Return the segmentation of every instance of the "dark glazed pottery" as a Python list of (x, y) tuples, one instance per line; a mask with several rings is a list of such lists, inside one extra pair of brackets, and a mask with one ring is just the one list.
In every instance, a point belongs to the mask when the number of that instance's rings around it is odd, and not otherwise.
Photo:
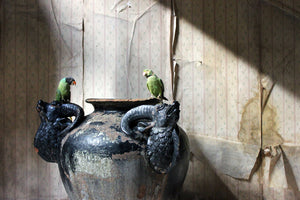
[[(72, 112), (69, 113), (62, 109), (65, 105), (55, 105), (39, 102), (37, 108), (42, 122), (37, 132), (34, 144), (40, 156), (47, 161), (52, 162), (57, 162), (59, 167), (61, 177), (70, 199), (102, 199), (107, 200), (114, 199), (176, 199), (185, 178), (188, 167), (189, 159), (189, 148), (188, 139), (185, 133), (176, 124), (178, 118), (176, 118), (172, 126), (167, 126), (163, 128), (152, 126), (148, 130), (145, 126), (151, 124), (152, 117), (141, 120), (141, 118), (135, 118), (135, 126), (131, 121), (127, 128), (132, 128), (134, 132), (143, 133), (145, 138), (137, 138), (130, 133), (122, 131), (121, 124), (122, 119), (127, 122), (124, 115), (131, 109), (136, 109), (140, 106), (147, 106), (160, 109), (165, 106), (168, 110), (167, 114), (169, 114), (172, 106), (167, 104), (157, 106), (157, 99), (137, 100), (99, 99), (88, 99), (87, 102), (93, 104), (95, 111), (89, 115), (83, 117), (83, 110), (78, 106), (74, 104), (66, 105), (71, 107)], [(157, 138), (162, 137), (166, 131), (169, 138), (173, 138), (177, 135), (174, 140), (166, 141), (167, 139), (162, 140), (161, 144), (171, 144), (169, 149), (170, 155), (165, 158), (161, 157), (165, 155), (161, 150), (153, 154), (155, 151), (153, 144)], [(48, 120), (51, 115), (53, 109), (58, 111), (52, 121)], [(68, 116), (75, 116), (75, 122), (68, 121)], [(136, 124), (142, 124), (142, 130), (134, 128), (139, 128)], [(163, 160), (165, 164), (158, 164), (159, 160)], [(179, 109), (179, 104), (174, 103), (175, 107)], [(161, 118), (157, 117), (155, 119), (161, 122)], [(172, 124), (168, 121), (163, 124)]]

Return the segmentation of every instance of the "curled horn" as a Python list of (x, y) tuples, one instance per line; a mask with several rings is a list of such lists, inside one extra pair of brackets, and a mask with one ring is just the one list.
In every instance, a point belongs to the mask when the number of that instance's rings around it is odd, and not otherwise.
[(73, 122), (67, 127), (62, 131), (65, 133), (66, 133), (70, 131), (71, 130), (82, 121), (84, 117), (84, 113), (83, 109), (79, 106), (75, 104), (71, 103), (65, 103), (67, 104), (62, 104), (61, 108), (62, 110), (61, 114), (62, 112), (63, 114), (59, 117), (68, 117), (75, 116), (75, 118)]
[(123, 117), (121, 121), (121, 128), (124, 133), (130, 137), (133, 138), (137, 139), (142, 137), (132, 130), (131, 126), (133, 123), (134, 122), (144, 119), (152, 121), (154, 116), (155, 111), (155, 107), (150, 105), (143, 105), (132, 109), (126, 113)]

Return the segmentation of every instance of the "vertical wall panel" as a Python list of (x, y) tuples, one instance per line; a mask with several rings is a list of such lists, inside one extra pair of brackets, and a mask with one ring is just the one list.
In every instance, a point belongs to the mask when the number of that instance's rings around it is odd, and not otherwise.
[[(0, 101), (2, 102), (0, 105), (0, 110), (1, 114), (0, 119), (0, 138), (1, 136), (0, 145), (0, 154), (4, 156), (0, 156), (0, 163), (4, 165), (5, 160), (4, 157), (5, 150), (4, 148), (5, 140), (4, 135), (5, 115), (5, 108), (4, 104), (5, 94), (5, 55), (4, 51), (5, 47), (4, 44), (5, 38), (3, 32), (5, 28), (5, 25), (4, 20), (5, 12), (3, 4), (1, 2), (0, 7), (1, 27), (1, 32), (0, 43), (1, 41), (0, 50), (0, 78)], [(5, 192), (4, 167), (3, 167), (1, 168), (0, 169), (0, 198), (4, 199)]]
[(5, 184), (4, 189), (4, 197), (16, 198), (15, 194), (16, 184), (16, 164), (15, 166), (16, 158), (16, 142), (16, 129), (14, 123), (16, 120), (16, 83), (15, 85), (16, 77), (16, 14), (16, 7), (15, 2), (11, 2), (10, 5), (4, 5), (4, 9), (6, 10), (5, 20), (6, 22), (4, 31), (6, 36), (5, 53), (5, 64), (4, 62), (5, 69), (4, 73), (5, 87), (4, 110), (5, 114), (4, 133), (1, 134), (4, 136), (4, 154), (3, 156), (5, 161), (3, 166), (4, 170), (4, 180)]
[[(16, 61), (16, 65), (19, 66), (16, 72), (16, 109), (19, 115), (19, 119), (15, 121), (16, 131), (16, 163), (18, 163), (18, 166), (16, 170), (16, 190), (21, 192), (16, 194), (16, 198), (20, 198), (20, 197), (25, 195), (26, 191), (24, 187), (26, 185), (22, 183), (24, 183), (26, 179), (26, 174), (23, 173), (23, 170), (26, 166), (26, 155), (23, 149), (26, 149), (26, 143), (23, 143), (23, 140), (26, 136), (26, 131), (23, 131), (23, 127), (26, 126), (26, 108), (23, 103), (26, 102), (26, 70), (27, 56), (20, 56), (27, 54), (27, 37), (26, 39), (27, 33), (27, 28), (28, 24), (26, 23), (18, 23), (16, 31), (16, 46), (18, 47), (18, 51)], [(16, 19), (19, 22), (21, 21), (24, 16), (18, 15)], [(21, 86), (25, 83), (25, 87)], [(25, 31), (25, 34), (22, 32)], [(22, 6), (26, 6), (26, 4)]]
[[(294, 123), (295, 121), (294, 128), (294, 143), (298, 145), (300, 144), (300, 134), (299, 136), (300, 130), (300, 108), (299, 93), (298, 93), (300, 85), (300, 79), (298, 76), (300, 73), (300, 69), (299, 65), (300, 61), (300, 36), (299, 38), (300, 33), (300, 29), (299, 20), (294, 19), (294, 25), (295, 31), (293, 37), (294, 35), (294, 48), (295, 46), (294, 53), (294, 59), (295, 57), (294, 66)], [(293, 2), (297, 5), (294, 5), (295, 8), (300, 8), (300, 2), (296, 1)]]
[(225, 138), (230, 140), (237, 141), (236, 134), (239, 130), (237, 126), (238, 122), (232, 119), (238, 119), (240, 115), (238, 111), (238, 102), (237, 98), (238, 94), (238, 83), (237, 79), (238, 79), (237, 67), (239, 58), (234, 55), (238, 54), (238, 36), (239, 32), (238, 27), (238, 2), (235, 0), (226, 1), (226, 31), (225, 29), (226, 38), (225, 45), (229, 47), (233, 52), (228, 51), (226, 52), (225, 67), (226, 68), (225, 72), (225, 76), (226, 94), (225, 92), (226, 98), (225, 111), (226, 123), (224, 127), (225, 129)]
[(226, 4), (228, 2), (216, 0), (215, 3), (215, 11), (214, 9), (215, 17), (215, 22), (214, 20), (215, 28), (215, 39), (216, 43), (215, 50), (215, 89), (215, 117), (216, 137), (227, 137), (228, 135), (227, 131), (226, 114), (227, 96), (227, 84), (226, 86), (228, 76), (226, 76), (227, 70), (227, 62), (226, 64), (227, 54), (225, 50), (224, 52), (223, 46), (226, 42), (226, 30), (227, 26), (226, 19), (227, 19)]
[[(37, 18), (36, 23), (30, 20), (30, 27), (28, 30), (28, 42), (30, 55), (32, 53), (31, 59), (28, 59), (27, 77), (28, 77), (27, 91), (35, 91), (27, 95), (27, 102), (28, 106), (27, 110), (28, 114), (28, 134), (29, 136), (27, 140), (28, 156), (29, 162), (27, 171), (28, 175), (27, 183), (28, 187), (28, 194), (30, 194), (31, 198), (39, 198), (40, 196), (47, 197), (51, 194), (51, 187), (49, 187), (51, 178), (55, 176), (55, 173), (52, 177), (50, 171), (50, 166), (45, 162), (38, 158), (33, 148), (32, 142), (34, 138), (35, 129), (39, 124), (39, 118), (37, 114), (33, 109), (36, 105), (38, 99), (43, 99), (46, 101), (50, 101), (52, 97), (49, 96), (49, 76), (52, 67), (48, 65), (51, 63), (51, 57), (52, 46), (50, 40), (50, 34), (48, 22), (50, 16), (49, 5), (37, 5), (36, 15)], [(35, 30), (34, 34), (31, 30)], [(41, 192), (45, 190), (45, 193)]]
[(249, 33), (251, 30), (249, 26), (249, 14), (250, 10), (248, 5), (247, 7), (247, 1), (242, 0), (237, 2), (237, 44), (238, 44), (237, 48), (237, 52), (240, 56), (238, 57), (237, 66), (237, 97), (236, 95), (238, 117), (233, 120), (237, 120), (236, 123), (237, 129), (240, 130), (241, 126), (240, 122), (241, 118), (241, 114), (244, 110), (243, 106), (247, 103), (247, 99), (251, 98), (250, 93), (250, 72), (251, 68), (248, 67), (249, 53)]
[(227, 53), (224, 49), (224, 45), (226, 45), (227, 29), (228, 26), (227, 21), (228, 14), (227, 11), (227, 7), (228, 1), (215, 0), (215, 4), (214, 8), (215, 18), (214, 24), (215, 28), (215, 39), (216, 43), (215, 50), (215, 92), (215, 118), (214, 122), (216, 129), (216, 137), (224, 137), (224, 138), (228, 137), (227, 109), (226, 108), (228, 101), (227, 95), (228, 93), (227, 85), (228, 81), (227, 70), (228, 72), (227, 65)]
[(205, 134), (211, 136), (216, 136), (216, 130), (217, 124), (215, 124), (215, 119), (216, 110), (215, 106), (216, 100), (216, 90), (215, 92), (216, 86), (215, 77), (216, 73), (215, 62), (215, 27), (214, 23), (215, 17), (214, 5), (214, 1), (204, 1), (204, 12), (203, 16), (204, 24), (203, 30), (205, 34), (210, 35), (204, 39), (204, 57), (203, 61), (205, 69), (205, 89), (204, 87), (205, 95), (205, 113), (204, 111), (205, 117)]
[(283, 33), (284, 37), (282, 38), (283, 40), (283, 48), (284, 62), (283, 64), (285, 68), (283, 69), (282, 76), (283, 81), (282, 83), (283, 87), (288, 88), (289, 88), (289, 92), (284, 91), (283, 104), (284, 114), (283, 118), (283, 123), (282, 125), (284, 126), (282, 132), (284, 135), (285, 140), (288, 142), (292, 142), (293, 144), (294, 138), (293, 129), (294, 125), (293, 116), (293, 108), (294, 100), (293, 96), (294, 86), (294, 74), (293, 76), (294, 70), (294, 35), (293, 20), (294, 19), (289, 16), (284, 16), (283, 19)]
[[(183, 33), (186, 37), (181, 40), (178, 40), (178, 46), (180, 46), (180, 50), (176, 51), (177, 57), (178, 55), (179, 68), (178, 91), (178, 99), (181, 103), (181, 110), (182, 108), (181, 117), (181, 123), (186, 125), (187, 124), (191, 124), (187, 131), (194, 132), (192, 124), (194, 124), (193, 100), (194, 78), (194, 61), (193, 63), (194, 57), (194, 49), (190, 47), (192, 47), (194, 39), (194, 35), (193, 34), (194, 28), (191, 23), (187, 22), (193, 20), (193, 4), (189, 2), (185, 1), (180, 1), (180, 8), (179, 17), (186, 16), (185, 20), (179, 20), (179, 31)], [(183, 63), (187, 63), (184, 68)], [(190, 64), (186, 62), (191, 61)], [(186, 78), (183, 77), (183, 73), (184, 75)], [(182, 59), (186, 58), (186, 60)], [(186, 101), (190, 101), (189, 103)]]
[(201, 34), (203, 28), (204, 22), (203, 18), (204, 8), (203, 9), (204, 1), (203, 0), (199, 1), (194, 1), (192, 5), (192, 12), (194, 17), (196, 13), (203, 13), (198, 15), (197, 15), (196, 19), (193, 19), (194, 23), (193, 34), (193, 41), (192, 45), (193, 51), (193, 64), (191, 68), (193, 76), (193, 116), (194, 114), (193, 121), (193, 132), (198, 132), (204, 134), (204, 110), (205, 103), (204, 102), (204, 82), (205, 78), (204, 76), (205, 68), (200, 64), (204, 62), (203, 61), (204, 43), (203, 45), (204, 38), (204, 34)]

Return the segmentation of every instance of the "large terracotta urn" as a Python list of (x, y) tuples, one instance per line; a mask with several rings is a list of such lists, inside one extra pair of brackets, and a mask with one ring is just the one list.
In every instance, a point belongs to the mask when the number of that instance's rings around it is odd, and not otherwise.
[[(176, 199), (185, 178), (189, 161), (189, 147), (187, 135), (176, 124), (179, 118), (179, 103), (163, 104), (155, 99), (134, 100), (120, 99), (89, 99), (86, 101), (94, 106), (94, 112), (86, 116), (80, 106), (70, 103), (49, 103), (39, 100), (37, 108), (41, 119), (41, 123), (34, 140), (34, 145), (38, 153), (45, 161), (57, 163), (63, 183), (70, 199), (74, 200), (89, 199), (101, 199), (105, 200), (116, 199), (128, 200), (137, 199)], [(70, 120), (71, 115), (76, 119)]]

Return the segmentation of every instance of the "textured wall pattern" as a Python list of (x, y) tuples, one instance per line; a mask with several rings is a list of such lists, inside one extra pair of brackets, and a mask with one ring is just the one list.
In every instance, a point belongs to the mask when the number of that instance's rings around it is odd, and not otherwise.
[[(73, 76), (77, 76), (78, 71), (82, 70), (82, 64), (75, 64), (75, 58), (70, 64), (71, 51), (77, 47), (72, 45), (74, 41), (63, 41), (61, 35), (67, 34), (75, 36), (76, 32), (71, 29), (67, 28), (63, 30), (59, 27), (63, 25), (61, 16), (53, 16), (53, 11), (57, 9), (53, 6), (55, 2), (47, 1), (1, 1), (1, 98), (1, 160), (0, 199), (58, 199), (67, 198), (62, 184), (58, 175), (57, 166), (53, 164), (49, 164), (41, 160), (34, 151), (33, 146), (33, 137), (39, 123), (39, 119), (35, 109), (36, 103), (38, 99), (44, 99), (49, 101), (53, 99), (56, 86), (58, 80), (67, 73)], [(74, 12), (78, 13), (77, 9), (83, 6), (71, 4), (69, 6), (70, 14)], [(78, 98), (81, 91), (73, 95)], [(75, 20), (75, 18), (69, 17), (68, 21)], [(65, 49), (67, 42), (70, 46)], [(57, 22), (53, 19), (57, 18)]]
[[(176, 2), (178, 9), (179, 27), (178, 42), (176, 46), (176, 58), (179, 70), (179, 74), (177, 98), (182, 102), (181, 124), (189, 134), (215, 137), (238, 142), (240, 130), (245, 130), (248, 134), (251, 130), (259, 137), (256, 144), (260, 145), (260, 114), (259, 101), (260, 97), (259, 52), (260, 31), (259, 26), (259, 7), (256, 1), (252, 1), (254, 5), (249, 5), (247, 1), (237, 1), (233, 0), (225, 1), (190, 1), (178, 0)], [(222, 143), (214, 144), (208, 141), (208, 146), (212, 146), (209, 151), (213, 153), (199, 160), (194, 157), (192, 163), (187, 182), (187, 188), (197, 192), (200, 197), (207, 199), (260, 199), (263, 191), (258, 183), (259, 179), (258, 174), (253, 175), (252, 182), (234, 179), (229, 176), (225, 176), (215, 171), (214, 167), (220, 168), (229, 167), (234, 168), (234, 155), (228, 158), (220, 155), (223, 149), (215, 148)], [(232, 164), (216, 166), (213, 163), (218, 163), (218, 159), (231, 160)], [(245, 105), (249, 104), (255, 98), (252, 108), (245, 112)], [(248, 126), (241, 121), (244, 114)], [(246, 143), (251, 143), (247, 139)], [(199, 150), (195, 149), (195, 154)], [(255, 161), (250, 166), (253, 167)], [(244, 129), (240, 128), (246, 125)], [(245, 162), (244, 165), (250, 164)]]
[[(172, 100), (173, 95), (181, 104), (181, 113), (180, 124), (190, 136), (192, 148), (192, 157), (182, 199), (299, 199), (300, 171), (299, 163), (300, 125), (299, 61), (300, 57), (300, 2), (296, 0), (159, 0), (84, 0), (1, 0), (1, 4), (0, 111), (0, 199), (68, 199), (60, 180), (57, 165), (43, 162), (35, 153), (33, 147), (33, 137), (40, 121), (35, 110), (37, 100), (42, 99), (48, 101), (53, 100), (58, 81), (65, 76), (74, 76), (78, 85), (72, 88), (72, 101), (84, 107), (86, 113), (92, 112), (92, 107), (83, 101), (87, 98), (149, 98), (142, 69), (150, 67), (165, 81), (166, 97)], [(175, 91), (172, 95), (172, 89), (170, 66), (176, 63)], [(172, 33), (176, 36), (173, 46), (174, 54), (170, 51), (171, 37)], [(260, 147), (267, 150), (265, 156), (259, 156)], [(173, 10), (171, 2), (176, 3)], [(255, 162), (259, 168), (254, 168)], [(175, 13), (177, 21), (173, 19)], [(172, 29), (173, 24), (177, 31)]]
[[(299, 6), (299, 1), (237, 1), (233, 0), (223, 1), (189, 1), (179, 0), (175, 2), (178, 8), (179, 31), (175, 57), (178, 65), (179, 74), (177, 98), (182, 103), (181, 124), (190, 134), (192, 144), (196, 140), (200, 140), (193, 149), (194, 158), (189, 173), (186, 188), (196, 192), (200, 187), (199, 196), (208, 199), (224, 198), (229, 199), (299, 199), (299, 185), (297, 160), (299, 140), (299, 99), (299, 73), (300, 67), (297, 61), (299, 56), (299, 19), (297, 10)], [(251, 181), (237, 180), (220, 173), (226, 171), (230, 176), (230, 169), (223, 169), (229, 166), (235, 171), (240, 170), (233, 168), (239, 164), (234, 162), (237, 155), (234, 151), (238, 152), (244, 150), (232, 147), (240, 145), (232, 142), (230, 148), (220, 148), (224, 141), (213, 142), (201, 136), (215, 137), (229, 141), (234, 141), (248, 144), (259, 145), (264, 149), (271, 150), (272, 154), (259, 157), (263, 160), (255, 162), (260, 166), (255, 173), (251, 175)], [(246, 158), (237, 161), (247, 164)], [(232, 152), (224, 155), (224, 150), (229, 150)], [(230, 159), (230, 164), (223, 160)]]
[[(113, 2), (107, 1), (89, 1), (85, 2), (85, 14), (84, 19), (85, 23), (84, 42), (84, 80), (86, 80), (84, 84), (84, 97), (89, 98), (93, 97), (98, 98), (146, 98), (150, 97), (146, 87), (145, 80), (142, 74), (144, 68), (152, 68), (160, 77), (165, 78), (166, 69), (169, 65), (169, 55), (168, 50), (170, 26), (170, 14), (169, 3), (163, 6), (155, 1), (130, 1), (131, 8), (123, 11), (117, 11), (127, 5), (116, 5), (115, 8)], [(91, 105), (85, 105), (90, 112)]]

